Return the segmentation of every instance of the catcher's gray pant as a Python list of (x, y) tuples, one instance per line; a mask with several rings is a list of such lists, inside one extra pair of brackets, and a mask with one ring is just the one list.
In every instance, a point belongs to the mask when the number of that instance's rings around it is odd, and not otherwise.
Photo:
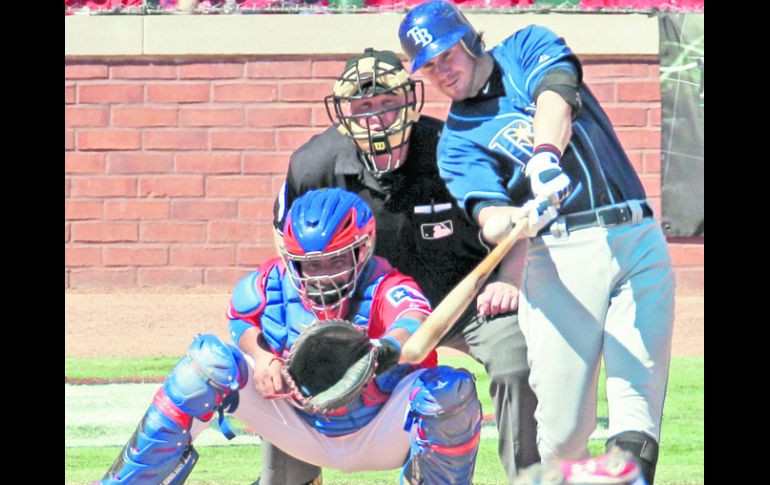
[(669, 368), (674, 314), (674, 281), (666, 242), (658, 223), (651, 217), (639, 223), (606, 228), (596, 227), (577, 230), (562, 239), (547, 235), (529, 240), (520, 301), (521, 327), (527, 340), (531, 384), (539, 400), (537, 411), (539, 453), (544, 460), (554, 459), (573, 460), (588, 457), (587, 442), (596, 425), (597, 387), (602, 354), (605, 362), (610, 437), (627, 430), (644, 432), (658, 441)]
[[(439, 346), (449, 347), (467, 353), (484, 366), (490, 378), (489, 392), (494, 404), (498, 431), (498, 452), (509, 481), (513, 481), (518, 471), (539, 461), (536, 439), (536, 422), (534, 416), (537, 400), (528, 382), (529, 372), (526, 354), (526, 344), (518, 323), (518, 314), (512, 313), (479, 319), (473, 303), (455, 327)], [(263, 467), (260, 485), (299, 485), (309, 482), (321, 472), (320, 468), (300, 461), (267, 442), (263, 442)]]

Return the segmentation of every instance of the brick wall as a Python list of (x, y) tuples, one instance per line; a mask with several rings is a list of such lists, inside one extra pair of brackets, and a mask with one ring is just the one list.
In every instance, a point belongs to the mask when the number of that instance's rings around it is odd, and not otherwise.
[[(271, 229), (272, 203), (285, 174), (290, 153), (329, 124), (322, 99), (328, 93), (345, 57), (334, 56), (305, 59), (229, 58), (225, 60), (119, 60), (67, 61), (65, 71), (65, 287), (184, 285), (230, 285), (264, 259), (273, 256)], [(660, 215), (660, 135), (661, 115), (658, 65), (654, 60), (598, 59), (584, 59), (585, 79), (607, 111), (656, 210)], [(669, 240), (680, 292), (703, 292), (704, 264), (703, 237)], [(448, 104), (447, 99), (427, 83), (424, 113), (444, 119)]]

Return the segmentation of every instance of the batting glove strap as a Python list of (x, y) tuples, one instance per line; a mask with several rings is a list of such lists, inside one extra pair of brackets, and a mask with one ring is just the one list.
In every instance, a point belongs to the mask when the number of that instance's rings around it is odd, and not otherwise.
[(558, 212), (551, 199), (546, 197), (538, 196), (526, 203), (522, 208), (528, 218), (528, 225), (526, 233), (528, 237), (536, 237), (540, 231), (548, 225), (558, 216)]
[(558, 208), (561, 202), (568, 196), (571, 189), (569, 177), (564, 173), (559, 165), (561, 153), (554, 145), (544, 144), (536, 147), (531, 158), (525, 167), (525, 174), (530, 179), (531, 189), (534, 196), (539, 196), (551, 199), (555, 207)]

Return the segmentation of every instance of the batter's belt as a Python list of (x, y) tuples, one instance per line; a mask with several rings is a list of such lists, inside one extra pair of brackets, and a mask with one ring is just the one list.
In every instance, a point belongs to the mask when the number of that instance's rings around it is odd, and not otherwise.
[(556, 237), (566, 236), (569, 232), (590, 227), (610, 227), (633, 222), (637, 223), (646, 217), (652, 217), (653, 213), (647, 201), (631, 200), (618, 204), (603, 206), (593, 210), (569, 214), (558, 217), (543, 234), (550, 234)]

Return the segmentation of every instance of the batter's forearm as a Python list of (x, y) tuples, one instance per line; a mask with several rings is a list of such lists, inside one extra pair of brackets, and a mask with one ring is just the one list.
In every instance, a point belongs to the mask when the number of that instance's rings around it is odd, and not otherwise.
[(572, 134), (572, 108), (558, 93), (551, 91), (545, 91), (538, 96), (536, 103), (536, 111), (533, 124), (534, 146), (536, 147), (543, 144), (549, 144), (558, 148), (562, 153), (566, 147)]

